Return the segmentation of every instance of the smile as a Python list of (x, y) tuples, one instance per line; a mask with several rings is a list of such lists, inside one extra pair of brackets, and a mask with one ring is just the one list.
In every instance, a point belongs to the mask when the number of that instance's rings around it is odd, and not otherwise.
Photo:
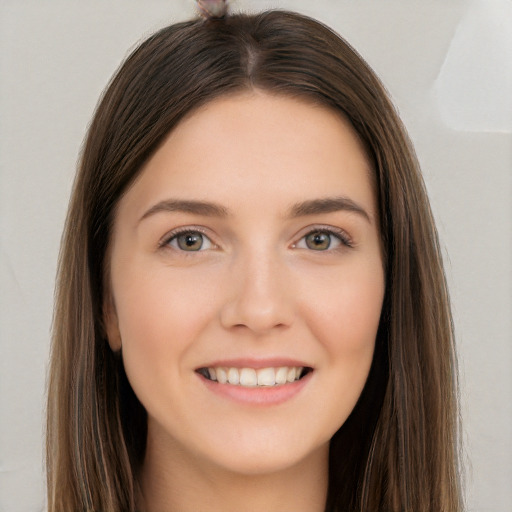
[(210, 381), (215, 381), (221, 384), (227, 384), (237, 386), (254, 388), (255, 387), (274, 387), (292, 383), (301, 379), (313, 369), (307, 367), (283, 366), (284, 367), (250, 368), (246, 367), (242, 368), (232, 367), (215, 367), (201, 368), (196, 371)]

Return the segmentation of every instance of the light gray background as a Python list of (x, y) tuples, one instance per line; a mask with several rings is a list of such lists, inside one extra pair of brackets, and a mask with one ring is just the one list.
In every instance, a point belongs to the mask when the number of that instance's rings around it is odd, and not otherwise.
[[(325, 21), (349, 40), (378, 72), (396, 103), (414, 141), (428, 187), (442, 241), (453, 304), (461, 371), (463, 420), (466, 452), (468, 511), (503, 512), (512, 510), (512, 321), (512, 193), (512, 0), (358, 0), (275, 1), (237, 0), (234, 9), (257, 10), (266, 7), (284, 7), (298, 10)], [(43, 511), (44, 507), (42, 432), (45, 381), (54, 278), (60, 237), (77, 156), (97, 98), (117, 65), (143, 36), (168, 23), (190, 17), (194, 12), (193, 0), (114, 1), (0, 0), (0, 277), (1, 281), (0, 352), (0, 512)]]

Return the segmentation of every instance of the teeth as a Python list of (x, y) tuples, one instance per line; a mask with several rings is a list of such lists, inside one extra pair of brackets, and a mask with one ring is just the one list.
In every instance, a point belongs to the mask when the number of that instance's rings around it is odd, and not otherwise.
[(303, 367), (284, 367), (272, 368), (272, 367), (257, 369), (250, 368), (220, 367), (212, 367), (205, 369), (211, 381), (217, 381), (222, 384), (238, 385), (246, 387), (257, 387), (255, 386), (267, 387), (291, 383), (299, 379), (303, 371)]
[(245, 386), (252, 387), (258, 385), (258, 379), (256, 370), (249, 368), (244, 368), (240, 370), (240, 377), (239, 381), (240, 385)]
[(275, 384), (275, 372), (274, 368), (266, 368), (257, 371), (258, 385), (259, 386), (274, 386)]
[(229, 384), (238, 385), (240, 380), (239, 372), (238, 369), (234, 368), (229, 368), (228, 371), (228, 380)]
[(293, 367), (289, 369), (287, 373), (287, 380), (288, 382), (292, 382), (298, 377), (297, 373), (300, 375), (300, 372), (298, 372), (295, 370), (297, 369)]
[(226, 370), (223, 368), (215, 368), (217, 379), (219, 383), (223, 384), (227, 383), (228, 379)]
[(288, 368), (286, 367), (281, 367), (276, 371), (276, 375), (275, 378), (276, 384), (284, 384), (287, 382)]

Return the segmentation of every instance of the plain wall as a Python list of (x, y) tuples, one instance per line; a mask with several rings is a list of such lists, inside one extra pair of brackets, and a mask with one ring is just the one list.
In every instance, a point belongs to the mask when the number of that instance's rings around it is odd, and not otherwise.
[[(466, 455), (468, 511), (503, 512), (512, 508), (512, 156), (512, 1), (508, 0), (357, 0), (276, 1), (237, 0), (234, 10), (258, 10), (265, 7), (293, 8), (324, 21), (348, 39), (377, 72), (389, 90), (414, 141), (432, 203), (442, 243), (452, 299), (461, 372), (461, 394)], [(0, 512), (30, 512), (44, 510), (43, 441), (44, 394), (56, 262), (69, 193), (81, 144), (100, 92), (119, 63), (142, 37), (169, 23), (193, 16), (193, 0), (112, 1), (0, 0), (0, 487)]]

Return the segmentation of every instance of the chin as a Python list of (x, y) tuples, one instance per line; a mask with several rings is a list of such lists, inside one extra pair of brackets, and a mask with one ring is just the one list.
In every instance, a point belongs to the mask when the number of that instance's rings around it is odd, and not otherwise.
[(304, 464), (310, 464), (312, 460), (318, 461), (324, 459), (327, 465), (329, 446), (329, 439), (316, 442), (305, 443), (303, 435), (288, 435), (284, 436), (282, 431), (277, 435), (271, 432), (260, 432), (256, 434), (252, 433), (239, 437), (233, 432), (232, 439), (236, 437), (236, 443), (230, 443), (216, 449), (214, 453), (203, 453), (203, 457), (209, 459), (213, 465), (235, 474), (250, 476), (266, 475), (276, 473), (296, 470), (301, 468)]

